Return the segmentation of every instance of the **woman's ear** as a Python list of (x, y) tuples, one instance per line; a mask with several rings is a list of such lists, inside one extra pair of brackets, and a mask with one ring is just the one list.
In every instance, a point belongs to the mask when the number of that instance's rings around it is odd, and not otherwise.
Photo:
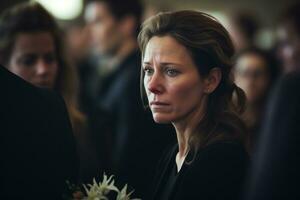
[(213, 92), (216, 89), (220, 82), (222, 78), (222, 73), (220, 68), (216, 68), (216, 67), (212, 69), (211, 69), (209, 73), (205, 78), (204, 80), (204, 84), (205, 88), (204, 89), (204, 93), (209, 94)]

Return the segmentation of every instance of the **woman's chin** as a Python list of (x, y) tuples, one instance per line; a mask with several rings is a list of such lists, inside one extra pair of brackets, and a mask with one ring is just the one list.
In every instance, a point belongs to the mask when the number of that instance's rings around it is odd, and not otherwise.
[(153, 118), (156, 123), (162, 124), (166, 124), (171, 123), (172, 119), (171, 121), (170, 117), (159, 115), (161, 114), (153, 114)]

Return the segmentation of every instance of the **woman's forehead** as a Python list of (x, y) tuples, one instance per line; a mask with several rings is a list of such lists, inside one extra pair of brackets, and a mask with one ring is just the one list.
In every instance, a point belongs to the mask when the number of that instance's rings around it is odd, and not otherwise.
[(160, 37), (154, 36), (156, 37), (151, 38), (146, 46), (144, 55), (143, 62), (149, 62), (152, 60), (162, 61), (166, 62), (170, 61), (169, 59), (173, 60), (172, 61), (176, 60), (180, 61), (180, 60), (184, 61), (189, 54), (186, 48), (175, 40), (175, 39), (170, 36), (166, 36)]

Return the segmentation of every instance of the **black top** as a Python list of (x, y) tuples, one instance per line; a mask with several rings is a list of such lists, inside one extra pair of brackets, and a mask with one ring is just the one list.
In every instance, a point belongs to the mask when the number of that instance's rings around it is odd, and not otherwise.
[(263, 200), (286, 199), (300, 199), (299, 187), (300, 167), (300, 119), (299, 115), (300, 111), (300, 94), (299, 90), (300, 86), (300, 73), (294, 73), (285, 76), (280, 79), (270, 99), (261, 135), (258, 142), (256, 151), (253, 156), (253, 165), (249, 175), (250, 181), (245, 195), (245, 199), (250, 200)]
[[(161, 189), (161, 198), (159, 199), (170, 199), (172, 192), (173, 189), (176, 183), (177, 179), (179, 175), (176, 164), (170, 162), (167, 171), (166, 180), (165, 184)], [(175, 153), (174, 156), (172, 159), (174, 161), (175, 161), (176, 155)]]
[(219, 143), (212, 144), (198, 151), (195, 156), (191, 153), (188, 154), (184, 163), (180, 171), (177, 174), (177, 168), (175, 160), (178, 149), (177, 145), (167, 152), (159, 164), (157, 174), (154, 183), (154, 192), (152, 198), (156, 200), (191, 200), (195, 199), (208, 200), (216, 200), (220, 199), (225, 200), (233, 200), (239, 198), (241, 192), (248, 161), (248, 156), (242, 145), (236, 143), (226, 142), (217, 142)]
[(0, 160), (0, 193), (1, 199), (61, 199), (66, 187), (65, 180), (75, 181), (78, 171), (78, 161), (75, 144), (68, 115), (63, 100), (58, 95), (47, 90), (43, 90), (35, 87), (0, 66)]

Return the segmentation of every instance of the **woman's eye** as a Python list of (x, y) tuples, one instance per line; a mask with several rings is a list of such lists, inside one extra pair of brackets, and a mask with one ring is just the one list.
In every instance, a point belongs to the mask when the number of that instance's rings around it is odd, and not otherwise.
[(25, 57), (21, 59), (19, 60), (21, 61), (19, 61), (21, 65), (28, 67), (29, 67), (33, 66), (36, 60), (37, 59), (33, 56), (27, 56), (29, 57)]
[(46, 54), (44, 57), (45, 62), (49, 64), (53, 64), (52, 63), (56, 62), (56, 58), (55, 54), (49, 53), (51, 54)]
[(148, 67), (147, 67), (145, 68), (144, 69), (145, 75), (147, 75), (148, 76), (153, 74), (154, 70), (152, 68)]
[(180, 72), (174, 69), (167, 69), (166, 72), (168, 76), (173, 77), (177, 76), (179, 73)]

